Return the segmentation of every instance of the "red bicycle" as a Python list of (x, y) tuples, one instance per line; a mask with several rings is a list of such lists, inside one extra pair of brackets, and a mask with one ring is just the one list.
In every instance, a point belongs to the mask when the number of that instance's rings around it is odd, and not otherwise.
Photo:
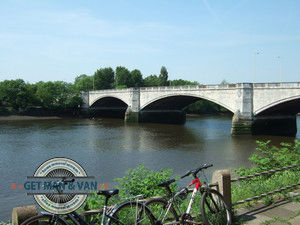
[[(188, 172), (180, 178), (184, 178), (192, 174), (193, 180), (183, 188), (173, 193), (170, 186), (176, 180), (173, 179), (157, 184), (161, 187), (165, 187), (168, 193), (166, 201), (162, 198), (153, 198), (145, 202), (145, 203), (152, 212), (155, 218), (156, 225), (161, 225), (182, 224), (186, 225), (191, 224), (200, 224), (201, 220), (206, 225), (231, 225), (231, 213), (222, 196), (217, 190), (210, 188), (205, 181), (203, 186), (197, 175), (201, 170), (204, 174), (203, 170), (213, 166), (212, 164), (210, 165), (204, 164), (204, 165)], [(192, 216), (192, 208), (196, 198), (199, 194), (201, 195), (200, 210), (193, 210), (197, 212), (202, 212)], [(180, 202), (187, 197), (189, 193), (192, 193), (187, 207), (185, 211), (181, 210)], [(193, 190), (191, 191), (187, 188), (194, 186)]]

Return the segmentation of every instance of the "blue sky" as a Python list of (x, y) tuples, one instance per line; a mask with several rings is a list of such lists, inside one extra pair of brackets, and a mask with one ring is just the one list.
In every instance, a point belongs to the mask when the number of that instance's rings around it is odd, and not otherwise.
[(39, 81), (57, 81), (74, 82), (75, 77), (81, 74), (93, 75), (96, 70), (101, 68), (123, 66), (130, 70), (139, 69), (142, 73), (144, 78), (154, 74), (159, 75), (162, 65), (168, 69), (170, 80), (179, 79), (197, 81), (202, 84), (220, 84), (224, 79), (229, 83), (248, 82), (286, 82), (298, 82), (300, 77), (300, 0), (294, 0), (150, 0), (7, 0), (0, 0), (0, 81), (20, 78), (29, 83), (35, 83)]

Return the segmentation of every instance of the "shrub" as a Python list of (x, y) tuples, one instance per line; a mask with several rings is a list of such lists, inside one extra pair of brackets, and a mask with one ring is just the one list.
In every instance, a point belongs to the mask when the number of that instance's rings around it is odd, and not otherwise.
[(127, 197), (142, 194), (146, 198), (156, 196), (160, 196), (166, 194), (165, 189), (157, 186), (157, 184), (164, 181), (169, 180), (172, 174), (173, 174), (173, 170), (169, 169), (161, 169), (160, 172), (155, 172), (145, 167), (144, 165), (140, 164), (137, 168), (133, 169), (128, 169), (126, 172), (127, 175), (122, 178), (116, 178), (115, 180), (119, 182), (118, 188), (120, 189), (120, 196)]
[[(157, 186), (158, 183), (171, 179), (171, 175), (173, 174), (173, 170), (169, 169), (161, 169), (160, 172), (155, 172), (145, 167), (144, 165), (140, 164), (137, 168), (133, 169), (128, 169), (126, 172), (127, 175), (122, 178), (117, 178), (115, 179), (119, 184), (116, 188), (120, 189), (120, 191), (117, 198), (111, 198), (109, 202), (110, 205), (116, 204), (120, 203), (118, 199), (126, 198), (142, 194), (144, 198), (147, 198), (155, 196), (160, 196), (166, 194), (165, 189)], [(84, 210), (94, 209), (103, 207), (105, 198), (96, 194), (96, 192), (92, 192), (86, 200), (85, 207), (84, 205)], [(174, 184), (173, 188), (177, 188), (175, 184)]]
[[(253, 154), (249, 159), (255, 166), (250, 168), (241, 167), (233, 171), (240, 176), (245, 176), (263, 172), (288, 166), (295, 165), (300, 163), (300, 143), (297, 139), (292, 143), (281, 143), (280, 146), (282, 147), (270, 146), (270, 141), (265, 142), (261, 142), (257, 141), (259, 154)], [(259, 195), (282, 188), (300, 182), (299, 172), (300, 168), (296, 167), (291, 169), (280, 171), (266, 175), (260, 176), (242, 181), (232, 186), (232, 198), (233, 202), (241, 200)], [(269, 204), (273, 201), (271, 200), (269, 196), (263, 200)], [(284, 193), (288, 191), (282, 192)]]

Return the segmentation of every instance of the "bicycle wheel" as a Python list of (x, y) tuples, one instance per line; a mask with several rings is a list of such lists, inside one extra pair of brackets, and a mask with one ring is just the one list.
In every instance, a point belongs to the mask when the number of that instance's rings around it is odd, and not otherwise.
[[(178, 221), (178, 216), (176, 211), (171, 204), (169, 211), (167, 212), (167, 201), (166, 201), (162, 199), (151, 199), (147, 201), (146, 200), (145, 204), (150, 210), (152, 213), (154, 217), (156, 224), (162, 224), (162, 219), (164, 224), (164, 222), (167, 222)], [(166, 211), (167, 213), (167, 215), (165, 217)]]
[(65, 221), (58, 217), (57, 218), (53, 215), (36, 215), (38, 216), (34, 216), (24, 221), (21, 225), (45, 225), (54, 224), (63, 225), (67, 225), (67, 223)]
[(113, 211), (111, 215), (112, 218), (109, 218), (108, 223), (110, 225), (120, 224), (129, 225), (155, 225), (154, 218), (150, 210), (143, 204), (139, 202), (133, 201), (131, 202), (127, 202), (120, 205), (116, 207)]
[(231, 223), (231, 213), (222, 196), (218, 191), (211, 189), (207, 190), (209, 191), (205, 191), (201, 199), (201, 211), (203, 222), (207, 225), (230, 225)]

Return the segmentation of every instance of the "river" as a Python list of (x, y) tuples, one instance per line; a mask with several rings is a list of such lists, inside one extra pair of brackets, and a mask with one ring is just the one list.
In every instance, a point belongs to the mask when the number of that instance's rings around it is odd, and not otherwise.
[[(23, 185), (27, 176), (32, 176), (37, 168), (44, 162), (55, 157), (68, 157), (81, 165), (89, 176), (94, 176), (98, 183), (107, 184), (112, 188), (116, 185), (115, 178), (124, 177), (126, 169), (135, 168), (141, 164), (157, 172), (162, 168), (174, 170), (173, 176), (180, 175), (205, 163), (213, 163), (214, 167), (206, 171), (209, 178), (213, 171), (219, 169), (226, 169), (230, 170), (242, 166), (251, 166), (248, 158), (254, 153), (257, 146), (256, 140), (265, 141), (270, 139), (272, 144), (277, 145), (281, 142), (293, 142), (294, 138), (277, 136), (243, 136), (231, 137), (230, 133), (231, 125), (231, 117), (195, 116), (188, 117), (185, 125), (147, 124), (124, 124), (123, 120), (115, 119), (60, 119), (21, 121), (0, 121), (0, 138), (1, 142), (0, 149), (0, 171), (1, 179), (0, 186), (1, 190), (0, 197), (1, 201), (0, 208), (0, 221), (6, 222), (10, 219), (12, 208), (25, 205), (36, 204), (32, 196), (27, 196), (24, 189), (19, 189), (19, 185)], [(13, 184), (18, 185), (16, 189), (11, 189)], [(295, 137), (300, 139), (300, 131)], [(299, 116), (297, 122), (299, 131)]]

